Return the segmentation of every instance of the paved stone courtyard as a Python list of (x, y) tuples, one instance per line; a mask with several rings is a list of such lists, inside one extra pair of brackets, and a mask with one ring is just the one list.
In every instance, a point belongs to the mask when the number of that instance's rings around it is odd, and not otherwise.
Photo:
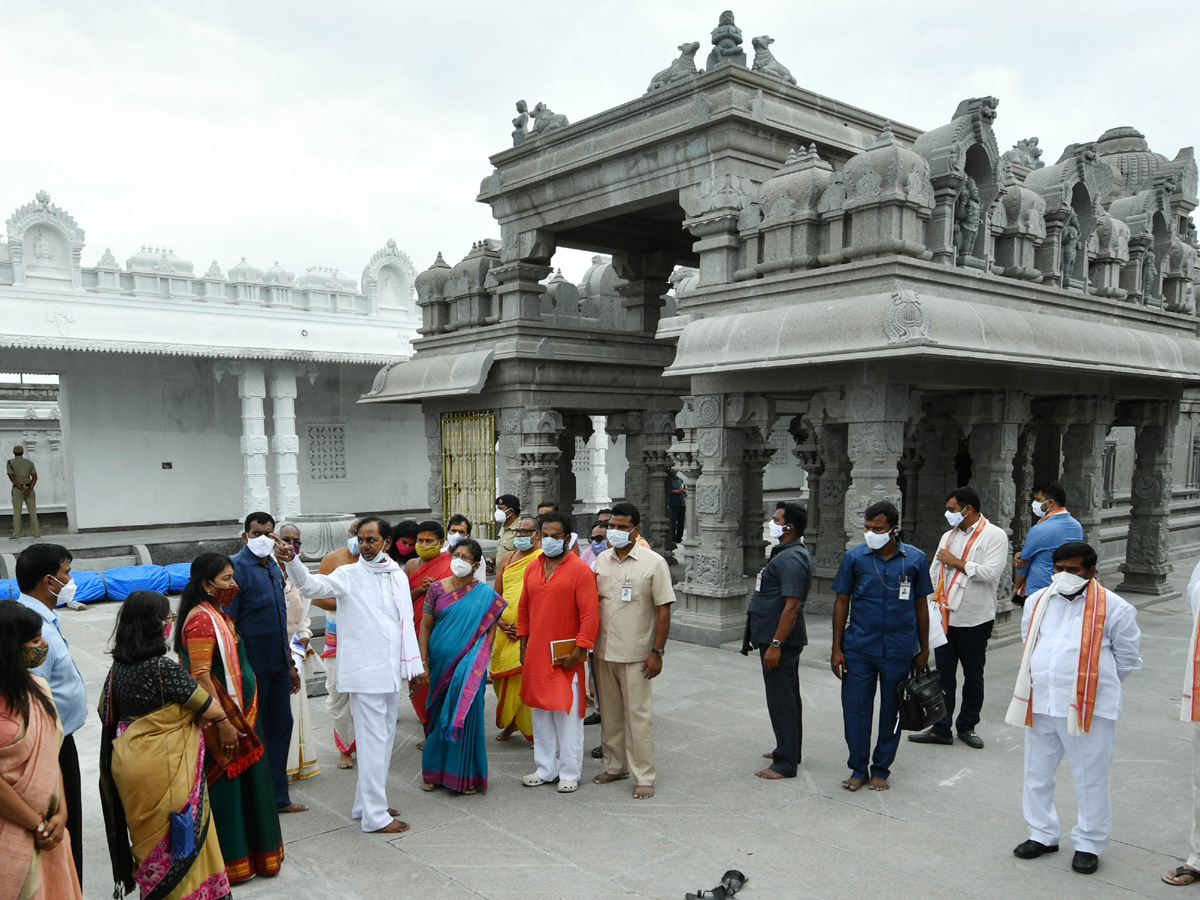
[[(524, 789), (519, 778), (532, 770), (532, 751), (520, 740), (489, 744), (491, 791), (470, 797), (420, 791), (419, 727), (409, 706), (402, 709), (390, 785), (390, 801), (414, 827), (395, 840), (363, 835), (349, 816), (355, 774), (339, 770), (323, 698), (312, 699), (322, 773), (294, 787), (293, 798), (311, 806), (311, 812), (283, 817), (287, 858), (281, 875), (235, 888), (236, 897), (342, 900), (396, 895), (433, 900), (468, 898), (547, 900), (622, 896), (660, 900), (682, 900), (685, 891), (712, 887), (727, 868), (739, 868), (750, 877), (739, 898), (996, 898), (1088, 895), (1092, 899), (1173, 894), (1158, 878), (1186, 847), (1190, 797), (1190, 733), (1177, 719), (1182, 660), (1190, 629), (1185, 601), (1177, 599), (1139, 611), (1145, 669), (1128, 679), (1113, 774), (1115, 839), (1091, 878), (1071, 873), (1069, 838), (1058, 855), (1023, 863), (1010, 850), (1027, 835), (1021, 814), (1022, 733), (1001, 723), (1021, 648), (1006, 646), (989, 656), (987, 701), (979, 730), (987, 749), (901, 746), (889, 793), (847, 793), (838, 786), (846, 774), (837, 682), (826, 667), (830, 629), (825, 616), (809, 618), (810, 644), (801, 671), (806, 730), (802, 771), (794, 781), (764, 782), (752, 776), (772, 744), (757, 662), (726, 650), (670, 643), (655, 702), (659, 779), (654, 800), (633, 802), (628, 783), (592, 786), (601, 764), (588, 756), (584, 782), (576, 795), (558, 795), (552, 788)], [(109, 897), (111, 880), (96, 789), (98, 724), (94, 715), (78, 736), (84, 774), (87, 831), (85, 897)], [(94, 703), (108, 663), (103, 651), (118, 606), (100, 603), (80, 612), (63, 611), (64, 626)], [(1063, 762), (1058, 805), (1065, 832), (1075, 823), (1070, 771)], [(1182, 589), (1191, 565), (1184, 563), (1171, 580)], [(587, 748), (599, 744), (599, 727), (587, 728)]]

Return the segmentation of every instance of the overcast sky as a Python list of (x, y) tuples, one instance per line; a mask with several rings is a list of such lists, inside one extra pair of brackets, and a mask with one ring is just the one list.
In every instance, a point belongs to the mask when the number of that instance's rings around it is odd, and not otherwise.
[[(264, 269), (276, 259), (298, 275), (309, 265), (333, 265), (357, 279), (372, 253), (393, 236), (421, 270), (442, 250), (451, 265), (467, 253), (473, 239), (500, 235), (487, 207), (474, 202), (481, 179), (491, 173), (488, 156), (509, 146), (514, 100), (542, 101), (574, 122), (641, 95), (654, 72), (666, 67), (684, 40), (702, 41), (701, 64), (724, 3), (654, 0), (635, 2), (363, 2), (359, 0), (112, 3), (0, 0), (0, 219), (44, 189), (87, 231), (84, 265), (93, 265), (108, 245), (121, 263), (143, 244), (171, 246), (201, 274), (215, 257), (225, 271), (243, 256)], [(994, 95), (1001, 99), (995, 127), (1002, 148), (1036, 134), (1051, 164), (1069, 142), (1092, 140), (1112, 125), (1134, 125), (1167, 157), (1200, 139), (1195, 63), (1200, 22), (1198, 0), (986, 3), (856, 0), (820, 3), (747, 0), (733, 7), (749, 53), (752, 35), (770, 34), (775, 54), (808, 89), (926, 130), (945, 123), (963, 97)], [(579, 278), (587, 258), (559, 253), (567, 276)]]

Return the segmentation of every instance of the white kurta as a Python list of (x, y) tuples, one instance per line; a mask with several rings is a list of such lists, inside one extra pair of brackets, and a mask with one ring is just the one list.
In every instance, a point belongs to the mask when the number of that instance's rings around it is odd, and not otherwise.
[(306, 599), (334, 597), (337, 602), (338, 668), (337, 678), (339, 690), (348, 693), (390, 693), (401, 689), (402, 680), (414, 677), (424, 672), (414, 627), (412, 602), (407, 580), (398, 566), (384, 571), (371, 571), (363, 561), (340, 567), (328, 575), (311, 574), (297, 559), (287, 563), (287, 575)]
[[(995, 619), (997, 585), (1010, 560), (1008, 536), (1003, 529), (988, 520), (983, 532), (975, 542), (965, 564), (965, 572), (960, 573), (948, 598), (950, 611), (950, 627), (974, 627)], [(974, 531), (985, 519), (980, 519), (971, 530), (952, 529), (943, 536), (939, 546), (960, 559)], [(944, 568), (934, 557), (930, 567), (931, 582), (935, 587)], [(947, 584), (954, 578), (957, 570), (945, 566), (944, 578)]]

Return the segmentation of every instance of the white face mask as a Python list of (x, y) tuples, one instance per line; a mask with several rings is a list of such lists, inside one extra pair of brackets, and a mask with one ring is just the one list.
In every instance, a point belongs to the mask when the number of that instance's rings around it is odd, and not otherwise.
[(450, 532), (447, 538), (447, 542), (448, 548), (452, 549), (458, 545), (462, 541), (467, 539), (467, 536), (457, 532)]
[(778, 540), (785, 534), (785, 526), (772, 521), (768, 523), (770, 536), (772, 540)]
[(1040, 517), (1044, 515), (1045, 512), (1044, 503), (1034, 500), (1031, 505), (1032, 511), (1035, 516)]
[(1056, 591), (1063, 596), (1073, 596), (1086, 587), (1090, 580), (1067, 572), (1056, 572), (1052, 575), (1051, 582)]
[(56, 597), (56, 605), (64, 605), (70, 602), (74, 597), (77, 587), (76, 583), (72, 580), (68, 581), (64, 584), (58, 581), (57, 577), (52, 576), (54, 581), (62, 585)]
[(247, 540), (247, 546), (256, 557), (260, 558), (264, 558), (270, 555), (276, 545), (274, 541), (269, 535), (261, 535)]
[(956, 528), (962, 523), (964, 516), (962, 512), (952, 512), (948, 510), (944, 513), (947, 522), (952, 528)]
[(606, 530), (606, 535), (609, 545), (615, 549), (622, 549), (631, 543), (631, 532), (625, 532), (611, 527)]
[(471, 574), (475, 566), (470, 561), (457, 557), (451, 558), (450, 567), (451, 571), (454, 576), (462, 578), (466, 577)]
[(893, 533), (889, 532), (880, 534), (870, 531), (864, 533), (865, 542), (871, 550), (880, 550), (890, 541)]

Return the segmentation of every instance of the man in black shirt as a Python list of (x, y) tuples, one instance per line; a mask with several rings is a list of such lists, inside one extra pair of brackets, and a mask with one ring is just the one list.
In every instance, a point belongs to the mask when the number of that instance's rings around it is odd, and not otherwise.
[(799, 656), (807, 641), (803, 610), (812, 579), (812, 559), (802, 540), (807, 522), (806, 510), (797, 503), (779, 503), (770, 525), (772, 537), (779, 541), (766, 566), (760, 573), (749, 605), (749, 634), (752, 645), (759, 649), (769, 714), (776, 739), (775, 750), (763, 756), (772, 760), (770, 767), (754, 773), (762, 779), (795, 778), (801, 758), (802, 728), (802, 705), (798, 678)]

